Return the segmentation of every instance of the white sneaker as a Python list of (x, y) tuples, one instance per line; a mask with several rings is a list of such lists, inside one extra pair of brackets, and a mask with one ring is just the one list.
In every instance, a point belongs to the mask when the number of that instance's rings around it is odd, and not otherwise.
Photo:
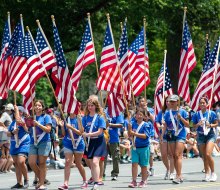
[(215, 182), (217, 180), (217, 176), (216, 173), (212, 173), (209, 180), (211, 182)]
[(209, 182), (210, 180), (210, 175), (209, 174), (205, 174), (204, 180), (203, 178), (202, 181), (204, 182)]
[(169, 171), (167, 171), (165, 175), (164, 180), (168, 180), (169, 178)]
[(169, 179), (172, 180), (174, 180), (175, 176), (174, 173), (170, 173)]

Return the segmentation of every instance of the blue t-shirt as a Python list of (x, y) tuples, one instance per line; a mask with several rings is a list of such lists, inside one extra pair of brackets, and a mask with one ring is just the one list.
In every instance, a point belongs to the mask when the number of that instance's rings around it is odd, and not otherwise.
[[(217, 120), (217, 116), (215, 112), (210, 110), (209, 120), (208, 121), (210, 124)], [(200, 115), (199, 111), (197, 112), (193, 115), (192, 120), (193, 124), (197, 124), (202, 118), (201, 119)], [(199, 126), (197, 129), (197, 133), (202, 134), (204, 134), (203, 127), (204, 126)], [(204, 119), (207, 121), (208, 117), (208, 111), (207, 111), (202, 114)], [(213, 133), (213, 128), (210, 128), (210, 132), (212, 131)]]
[[(119, 129), (120, 129), (122, 128), (111, 127), (110, 125), (109, 130), (109, 137), (110, 135), (109, 143), (118, 143), (119, 141)], [(123, 126), (124, 120), (123, 115), (121, 114), (118, 116), (114, 117), (109, 120), (110, 123), (117, 124), (122, 124)]]
[[(172, 131), (173, 135), (175, 132), (174, 127), (172, 122), (171, 119), (170, 115), (170, 111), (167, 111), (164, 116), (164, 120), (165, 120), (167, 126), (166, 130), (168, 131)], [(179, 126), (177, 126), (178, 130), (180, 130), (179, 134), (176, 136), (183, 139), (187, 138), (186, 137), (186, 132), (185, 127), (181, 120), (179, 120)], [(188, 112), (187, 112), (183, 109), (179, 109), (179, 112), (182, 117), (186, 120), (188, 120), (189, 117)], [(172, 109), (171, 113), (172, 112), (174, 118), (174, 122), (176, 123), (176, 126), (178, 122), (177, 121), (177, 115), (178, 111), (173, 111)]]
[[(149, 139), (150, 141), (150, 127), (148, 123), (146, 122), (144, 122), (144, 123), (138, 132), (138, 133), (143, 134), (147, 135), (146, 136), (146, 139), (141, 138), (137, 137), (136, 138), (135, 142), (134, 142), (136, 147), (139, 148), (141, 148), (149, 146), (150, 142)], [(138, 124), (135, 119), (134, 121), (133, 119), (132, 124), (132, 129), (135, 133), (139, 125)]]
[[(46, 114), (43, 114), (39, 116), (36, 116), (36, 121), (40, 123), (42, 125), (47, 126), (45, 125), (50, 124), (52, 128), (52, 121), (50, 116)], [(50, 137), (50, 133), (45, 133), (44, 137), (42, 138), (40, 142), (46, 142), (51, 140)], [(39, 127), (37, 126), (35, 127), (36, 131), (37, 138), (39, 138), (39, 137), (44, 131)], [(34, 144), (33, 131), (33, 129), (31, 129), (31, 144)]]
[[(64, 147), (65, 147), (69, 149), (73, 150), (73, 146), (72, 141), (70, 137), (68, 127), (67, 129), (66, 125), (64, 125), (65, 133), (65, 137), (64, 137), (62, 142)], [(75, 141), (76, 144), (77, 142), (77, 140), (80, 136), (81, 140), (79, 142), (78, 146), (83, 146), (85, 145), (84, 141), (82, 137), (73, 132), (72, 131)], [(79, 130), (77, 119), (75, 116), (74, 118), (70, 118), (70, 124), (75, 128)], [(68, 123), (68, 118), (67, 121)]]
[(147, 122), (149, 126), (149, 129), (150, 137), (154, 137), (155, 133), (155, 130), (153, 125), (151, 121), (150, 120), (148, 121)]
[[(16, 126), (19, 130), (18, 131), (18, 136), (19, 140), (23, 140), (22, 141), (22, 142), (20, 141), (20, 144), (18, 148), (15, 147), (16, 144), (14, 136), (11, 136), (10, 150), (10, 154), (13, 155), (17, 155), (19, 153), (27, 153), (29, 152), (30, 138), (29, 134), (26, 132), (22, 126)], [(14, 130), (16, 122), (15, 119), (10, 125), (8, 128), (8, 131), (12, 132)], [(24, 140), (22, 139), (24, 136)]]
[[(106, 129), (106, 123), (104, 117), (100, 115), (99, 114), (96, 118), (92, 131), (93, 132), (99, 131), (98, 130), (99, 128)], [(93, 115), (92, 117), (89, 115), (87, 115), (82, 118), (82, 122), (84, 129), (86, 133), (89, 133), (93, 118), (95, 117)], [(99, 137), (103, 136), (104, 134), (103, 132), (100, 136), (99, 134)]]

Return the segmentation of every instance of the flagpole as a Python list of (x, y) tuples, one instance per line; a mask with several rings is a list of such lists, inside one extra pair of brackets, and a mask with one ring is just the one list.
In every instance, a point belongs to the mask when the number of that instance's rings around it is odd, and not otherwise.
[(22, 29), (22, 34), (24, 38), (25, 35), (23, 22), (23, 17), (21, 13), (20, 15), (20, 21)]
[[(121, 86), (122, 84), (122, 90), (123, 88), (124, 89), (124, 86), (121, 74), (121, 70), (119, 65), (119, 61), (117, 55), (116, 49), (115, 48), (115, 44), (112, 31), (111, 26), (109, 13), (107, 13), (107, 17), (108, 23), (110, 29), (112, 40), (115, 53), (117, 62), (117, 67), (119, 71)], [(123, 98), (126, 105), (126, 109), (128, 113), (128, 111), (127, 102), (125, 92), (124, 90), (123, 91)]]
[(183, 20), (183, 24), (182, 37), (182, 41), (183, 39), (184, 28), (186, 17), (187, 7), (184, 7), (184, 13)]
[(53, 54), (54, 55), (53, 51), (48, 41), (42, 28), (39, 20), (37, 18), (36, 22), (45, 40), (47, 45), (48, 46), (50, 50)]
[(10, 16), (10, 12), (7, 12), (8, 16), (8, 20), (9, 30), (9, 36), (11, 39), (11, 29)]
[[(9, 36), (11, 40), (11, 29), (10, 16), (10, 12), (7, 12), (8, 18), (7, 20), (9, 29)], [(13, 91), (14, 103), (15, 106), (17, 104), (16, 97), (16, 91)]]
[[(123, 94), (123, 98), (125, 103), (126, 111), (128, 115), (128, 120), (130, 120), (130, 114), (129, 114), (127, 102), (125, 93), (123, 89), (124, 89), (124, 87), (123, 83), (120, 69), (119, 62), (116, 51), (115, 46), (113, 35), (111, 27), (110, 18), (109, 14), (108, 12), (106, 16), (107, 16), (108, 23), (110, 30), (111, 35), (114, 49), (116, 57), (118, 70), (119, 70), (120, 80), (122, 86)], [(132, 141), (134, 149), (136, 149), (135, 146), (134, 138), (132, 138)], [(129, 131), (133, 130), (131, 129), (131, 125), (129, 125)]]
[(215, 61), (215, 68), (213, 78), (212, 87), (211, 92), (211, 96), (209, 102), (210, 100), (209, 104), (208, 115), (208, 121), (210, 116), (210, 112), (212, 101), (213, 95), (214, 85), (216, 78), (216, 76), (218, 65), (219, 52), (220, 48), (220, 37), (219, 40), (217, 54)]
[[(87, 13), (87, 17), (90, 29), (92, 41), (94, 48), (95, 60), (96, 68), (97, 76), (99, 77), (98, 65), (97, 60), (96, 54), (94, 41), (93, 34), (92, 30), (90, 17), (90, 13)], [(103, 98), (101, 90), (99, 91), (101, 100), (102, 107), (103, 105), (104, 107), (103, 102)]]
[(145, 57), (146, 49), (146, 17), (143, 18), (144, 33), (144, 69), (145, 67), (144, 71), (145, 69), (144, 76), (145, 76), (144, 79), (145, 77), (144, 82), (145, 89), (144, 92), (144, 96), (146, 100), (146, 61)]
[[(49, 77), (45, 68), (39, 52), (35, 42), (31, 33), (28, 26), (26, 27), (29, 34), (31, 38), (33, 44), (37, 53), (38, 57), (40, 60), (40, 62), (42, 66), (46, 76), (49, 83), (49, 85), (52, 91), (56, 101), (59, 109), (64, 120), (65, 120), (65, 117), (62, 109), (57, 98), (55, 94), (55, 92)], [(69, 134), (71, 138), (73, 145), (74, 147), (75, 145), (75, 141), (73, 137), (72, 132), (70, 133), (69, 131)], [(54, 17), (53, 16), (51, 17), (54, 25), (55, 25)]]
[(166, 72), (165, 74), (166, 70), (166, 60), (167, 50), (164, 50), (164, 62), (163, 67), (164, 65), (163, 72), (163, 93), (162, 100), (162, 104), (164, 107), (164, 103), (165, 93), (164, 95), (165, 89), (165, 80)]
[[(135, 100), (133, 91), (131, 77), (130, 73), (130, 69), (129, 70), (129, 83), (131, 88), (131, 92), (133, 105), (135, 108), (136, 104), (135, 106)], [(120, 22), (121, 28), (122, 34), (123, 32), (123, 24), (124, 23)], [(128, 63), (129, 69), (130, 67), (129, 60), (129, 55), (128, 57)], [(125, 23), (127, 23), (127, 16), (125, 19)]]

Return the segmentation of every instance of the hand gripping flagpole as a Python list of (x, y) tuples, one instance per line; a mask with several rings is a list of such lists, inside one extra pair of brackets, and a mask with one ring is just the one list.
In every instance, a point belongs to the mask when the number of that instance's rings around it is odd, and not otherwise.
[[(30, 36), (35, 49), (37, 53), (39, 59), (44, 71), (46, 76), (49, 83), (50, 88), (51, 88), (56, 101), (59, 109), (61, 113), (61, 114), (65, 121), (65, 117), (62, 109), (57, 98), (55, 94), (55, 92), (53, 88), (52, 84), (47, 73), (44, 65), (39, 52), (35, 42), (31, 33), (28, 26), (26, 27), (28, 32)], [(69, 133), (70, 136), (74, 147), (75, 145), (75, 141), (73, 137), (73, 135), (70, 135), (73, 133)]]
[[(93, 34), (92, 30), (90, 17), (90, 13), (87, 13), (87, 17), (90, 29), (92, 41), (94, 47), (95, 61), (96, 67), (97, 77), (99, 77), (98, 65), (97, 60), (96, 54), (94, 41)], [(102, 106), (104, 106), (102, 93), (100, 89), (99, 94), (100, 92), (101, 102)]]
[[(124, 90), (124, 86), (121, 74), (121, 70), (120, 69), (118, 57), (116, 52), (114, 40), (112, 31), (111, 26), (109, 13), (107, 13), (107, 17), (108, 23), (110, 30), (111, 35), (114, 49), (116, 57), (118, 70), (119, 71), (121, 86), (122, 84), (122, 90), (123, 88)], [(130, 121), (130, 115), (128, 109), (127, 102), (126, 98), (125, 91), (123, 90), (123, 98), (125, 103), (126, 109), (128, 116), (128, 120)], [(134, 138), (132, 138), (133, 148), (134, 149), (136, 149), (135, 145)], [(131, 126), (129, 122), (129, 124), (129, 131), (133, 130), (131, 128)]]

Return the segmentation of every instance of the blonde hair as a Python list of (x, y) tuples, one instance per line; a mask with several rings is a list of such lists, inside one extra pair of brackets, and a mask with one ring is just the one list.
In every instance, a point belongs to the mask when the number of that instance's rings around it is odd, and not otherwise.
[(104, 116), (103, 109), (98, 101), (98, 99), (94, 98), (90, 98), (86, 101), (86, 105), (84, 113), (85, 115), (89, 115), (88, 104), (89, 103), (93, 104), (94, 106), (95, 104), (96, 110), (95, 108), (96, 113), (98, 113), (100, 115)]

